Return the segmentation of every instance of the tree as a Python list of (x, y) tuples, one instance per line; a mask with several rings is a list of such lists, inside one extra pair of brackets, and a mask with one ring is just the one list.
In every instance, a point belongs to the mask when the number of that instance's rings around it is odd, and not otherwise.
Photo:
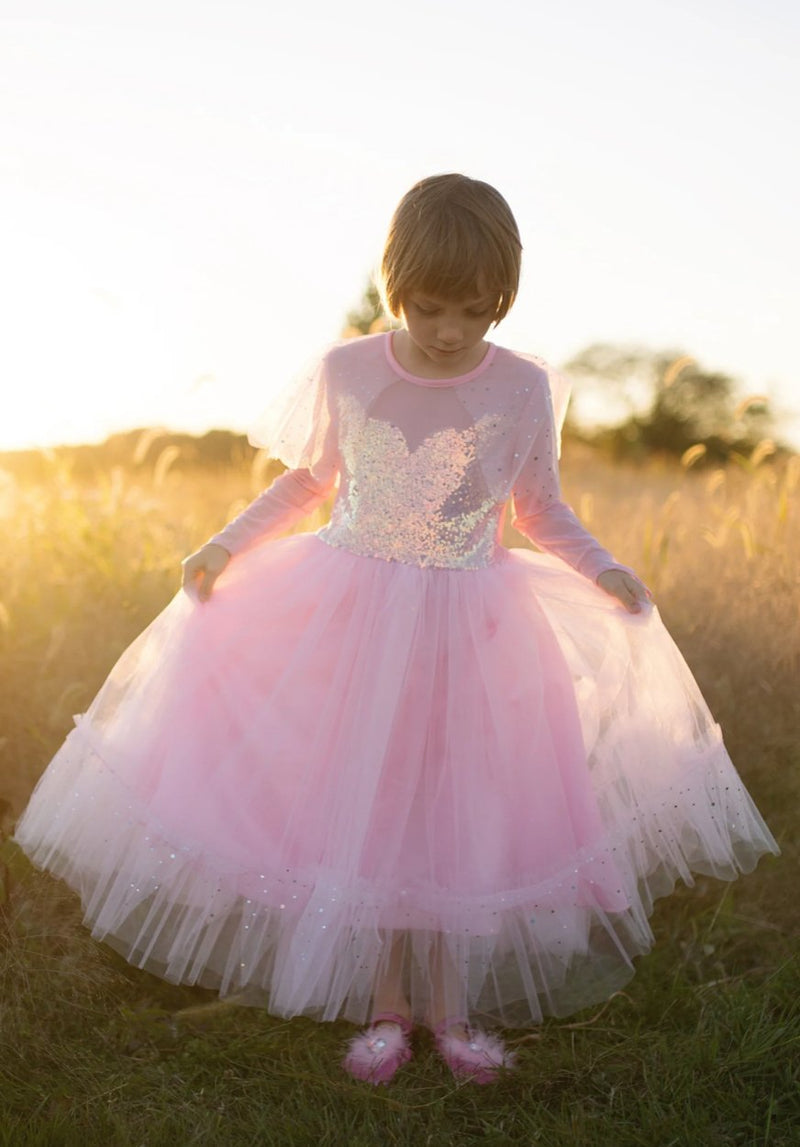
[(348, 312), (346, 318), (346, 324), (342, 331), (343, 337), (354, 337), (360, 335), (376, 333), (389, 329), (389, 320), (384, 309), (380, 295), (373, 281), (369, 279), (364, 290), (361, 301), (358, 307)]
[(565, 373), (575, 381), (579, 412), (583, 390), (597, 401), (599, 386), (617, 409), (619, 421), (595, 430), (591, 436), (609, 446), (616, 455), (641, 455), (658, 452), (683, 456), (688, 449), (702, 444), (704, 456), (719, 462), (735, 453), (749, 452), (770, 433), (771, 419), (765, 397), (756, 395), (740, 401), (738, 383), (729, 375), (704, 369), (693, 357), (681, 351), (652, 351), (642, 347), (592, 344), (565, 366)]

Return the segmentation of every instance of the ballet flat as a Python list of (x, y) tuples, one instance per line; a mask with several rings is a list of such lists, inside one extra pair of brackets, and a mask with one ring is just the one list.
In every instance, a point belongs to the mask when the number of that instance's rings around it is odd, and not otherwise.
[(374, 1084), (388, 1084), (399, 1068), (409, 1061), (412, 1056), (409, 1040), (412, 1024), (405, 1018), (393, 1013), (384, 1013), (374, 1016), (370, 1025), (351, 1040), (342, 1066), (354, 1078)]
[[(437, 1025), (434, 1033), (436, 1046), (440, 1055), (456, 1078), (479, 1084), (488, 1084), (496, 1081), (502, 1071), (512, 1069), (515, 1064), (515, 1055), (508, 1051), (500, 1038), (473, 1027), (464, 1021), (448, 1019)], [(450, 1029), (461, 1026), (466, 1032), (466, 1039), (453, 1034)]]

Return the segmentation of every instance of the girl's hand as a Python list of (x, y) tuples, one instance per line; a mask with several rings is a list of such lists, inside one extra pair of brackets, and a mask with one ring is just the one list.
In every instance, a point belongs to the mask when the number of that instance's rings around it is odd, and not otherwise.
[(644, 606), (652, 602), (653, 596), (650, 590), (635, 576), (619, 569), (610, 569), (602, 572), (597, 579), (597, 583), (605, 592), (614, 597), (631, 613), (640, 613)]
[(210, 598), (215, 581), (226, 567), (230, 559), (230, 554), (222, 546), (212, 543), (206, 543), (201, 549), (184, 559), (182, 563), (182, 587), (191, 596), (195, 596), (203, 603)]

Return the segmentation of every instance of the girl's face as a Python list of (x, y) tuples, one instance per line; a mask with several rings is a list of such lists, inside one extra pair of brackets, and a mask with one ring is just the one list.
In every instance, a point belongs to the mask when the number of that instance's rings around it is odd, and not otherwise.
[(488, 296), (456, 301), (433, 297), (419, 291), (411, 291), (402, 309), (408, 336), (408, 350), (419, 365), (456, 374), (470, 369), (480, 361), (484, 354), (483, 340), (494, 319), (497, 307), (497, 299)]

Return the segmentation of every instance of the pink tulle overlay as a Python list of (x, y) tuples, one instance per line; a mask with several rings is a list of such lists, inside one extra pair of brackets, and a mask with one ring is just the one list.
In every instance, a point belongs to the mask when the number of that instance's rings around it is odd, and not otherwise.
[(367, 1021), (375, 980), (399, 952), (415, 1018), (428, 1012), (435, 967), (448, 982), (448, 1013), (523, 1025), (603, 999), (631, 976), (633, 958), (649, 949), (652, 900), (698, 872), (731, 879), (776, 845), (736, 774), (696, 684), (655, 611), (631, 617), (603, 592), (554, 558), (516, 549), (482, 570), (431, 569), (354, 554), (307, 533), (255, 546), (232, 562), (206, 605), (181, 592), (125, 653), (41, 780), (15, 836), (32, 859), (79, 890), (91, 930), (137, 965), (175, 982), (204, 984), (283, 1014)]

